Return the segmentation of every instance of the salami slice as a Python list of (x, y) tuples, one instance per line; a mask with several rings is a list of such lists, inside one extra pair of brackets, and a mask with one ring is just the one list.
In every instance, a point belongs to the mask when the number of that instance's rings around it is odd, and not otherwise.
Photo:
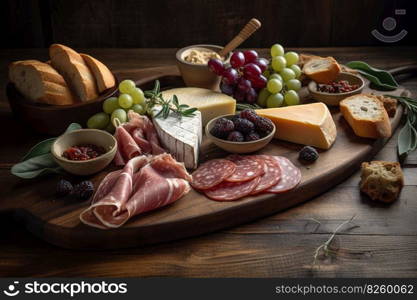
[(301, 171), (295, 166), (294, 166), (292, 162), (286, 158), (281, 156), (275, 156), (274, 158), (278, 161), (282, 171), (281, 179), (277, 184), (267, 190), (267, 192), (274, 193), (280, 193), (285, 192), (294, 188), (300, 183), (301, 179)]
[(224, 180), (231, 182), (240, 182), (250, 180), (263, 174), (264, 172), (263, 162), (260, 160), (250, 156), (230, 155), (226, 158), (236, 164), (236, 168), (234, 173), (229, 177)]
[(192, 186), (197, 189), (201, 190), (208, 189), (215, 186), (220, 183), (225, 179), (229, 177), (235, 172), (236, 166), (232, 161), (224, 159), (214, 159), (202, 164), (197, 170), (193, 172), (192, 177), (193, 177)]
[(238, 182), (229, 182), (225, 181), (221, 183), (210, 189), (204, 190), (205, 195), (211, 199), (219, 201), (229, 201), (236, 200), (251, 194), (251, 193), (256, 187), (260, 181), (260, 177), (256, 177), (253, 179), (248, 181)]
[(264, 173), (260, 178), (259, 184), (258, 185), (251, 193), (252, 195), (257, 194), (266, 190), (278, 183), (280, 179), (281, 175), (281, 171), (280, 166), (278, 162), (273, 156), (265, 155), (258, 155), (254, 157), (256, 157), (260, 159), (264, 162)]

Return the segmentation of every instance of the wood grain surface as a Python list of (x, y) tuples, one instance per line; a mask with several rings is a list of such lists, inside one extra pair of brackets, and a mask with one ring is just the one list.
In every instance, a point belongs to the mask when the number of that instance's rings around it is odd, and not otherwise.
[[(0, 276), (181, 276), (204, 277), (222, 276), (229, 277), (298, 277), (303, 276), (326, 277), (417, 277), (416, 225), (417, 203), (415, 196), (417, 189), (417, 157), (414, 152), (405, 162), (406, 185), (399, 200), (390, 206), (375, 203), (359, 193), (357, 186), (359, 179), (358, 173), (331, 190), (300, 206), (252, 223), (199, 237), (137, 249), (101, 251), (76, 251), (57, 248), (39, 240), (27, 232), (21, 223), (16, 223), (10, 215), (1, 215), (0, 244)], [(2, 89), (0, 104), (0, 122), (3, 128), (14, 128), (6, 131), (0, 151), (0, 185), (6, 188), (17, 180), (10, 175), (9, 169), (29, 148), (43, 137), (32, 134), (11, 117)], [(390, 68), (417, 62), (416, 48), (317, 48), (303, 50), (324, 55), (332, 55), (343, 62), (366, 57), (371, 64), (381, 68)], [(88, 49), (89, 52), (104, 60), (112, 69), (120, 71), (144, 67), (174, 63), (174, 49), (155, 50), (137, 49), (108, 49), (98, 50)], [(320, 257), (319, 268), (312, 267), (314, 250), (327, 239), (336, 226), (356, 214), (354, 223), (360, 227), (343, 230), (337, 240), (338, 250), (335, 256), (330, 258)], [(45, 49), (33, 50), (1, 50), (0, 60), (5, 67), (7, 61), (19, 58), (41, 58)], [(375, 159), (396, 160), (396, 141), (397, 133), (377, 155)], [(416, 79), (405, 76), (399, 80), (416, 95)], [(5, 199), (11, 192), (6, 189), (2, 189), (0, 197)], [(7, 75), (4, 69), (0, 74), (3, 80)], [(319, 228), (313, 219), (321, 221)]]

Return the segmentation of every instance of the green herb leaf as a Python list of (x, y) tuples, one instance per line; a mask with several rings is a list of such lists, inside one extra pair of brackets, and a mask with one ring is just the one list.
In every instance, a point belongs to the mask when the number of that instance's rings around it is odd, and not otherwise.
[(53, 173), (60, 173), (63, 171), (56, 163), (53, 158), (51, 153), (47, 153), (45, 154), (36, 156), (14, 165), (11, 169), (12, 174), (21, 178), (28, 179), (37, 177), (43, 175)]
[(366, 63), (362, 61), (353, 61), (345, 64), (350, 68), (358, 70), (360, 74), (361, 74), (374, 84), (378, 88), (384, 90), (395, 90), (398, 86), (398, 84), (390, 73), (384, 70), (379, 69), (372, 67)]

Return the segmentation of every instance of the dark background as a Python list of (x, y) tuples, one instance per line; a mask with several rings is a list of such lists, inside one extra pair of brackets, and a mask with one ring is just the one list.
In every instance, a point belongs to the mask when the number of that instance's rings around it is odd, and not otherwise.
[[(197, 43), (211, 43), (223, 45), (233, 37), (252, 16), (258, 18), (263, 24), (259, 32), (241, 46), (246, 47), (267, 47), (277, 42), (289, 47), (351, 46), (386, 45), (373, 37), (370, 32), (377, 28), (382, 34), (392, 35), (405, 28), (409, 34), (401, 41), (395, 44), (406, 45), (417, 45), (417, 1), (358, 0), (193, 0), (1, 0), (1, 20), (4, 24), (6, 38), (2, 44), (3, 48), (21, 48), (46, 47), (56, 41), (73, 47), (86, 48), (115, 47), (138, 47), (143, 48), (170, 47), (174, 48)], [(397, 27), (389, 33), (382, 28), (382, 19), (392, 15), (397, 21)], [(408, 10), (406, 16), (394, 16), (395, 8)]]

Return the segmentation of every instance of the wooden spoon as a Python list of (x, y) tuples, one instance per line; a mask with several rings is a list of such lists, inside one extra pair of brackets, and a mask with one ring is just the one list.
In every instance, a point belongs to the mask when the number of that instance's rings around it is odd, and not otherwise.
[(235, 49), (243, 42), (247, 39), (257, 30), (261, 27), (261, 22), (255, 18), (252, 18), (239, 33), (239, 34), (232, 39), (219, 53), (220, 57), (225, 57), (227, 54)]

